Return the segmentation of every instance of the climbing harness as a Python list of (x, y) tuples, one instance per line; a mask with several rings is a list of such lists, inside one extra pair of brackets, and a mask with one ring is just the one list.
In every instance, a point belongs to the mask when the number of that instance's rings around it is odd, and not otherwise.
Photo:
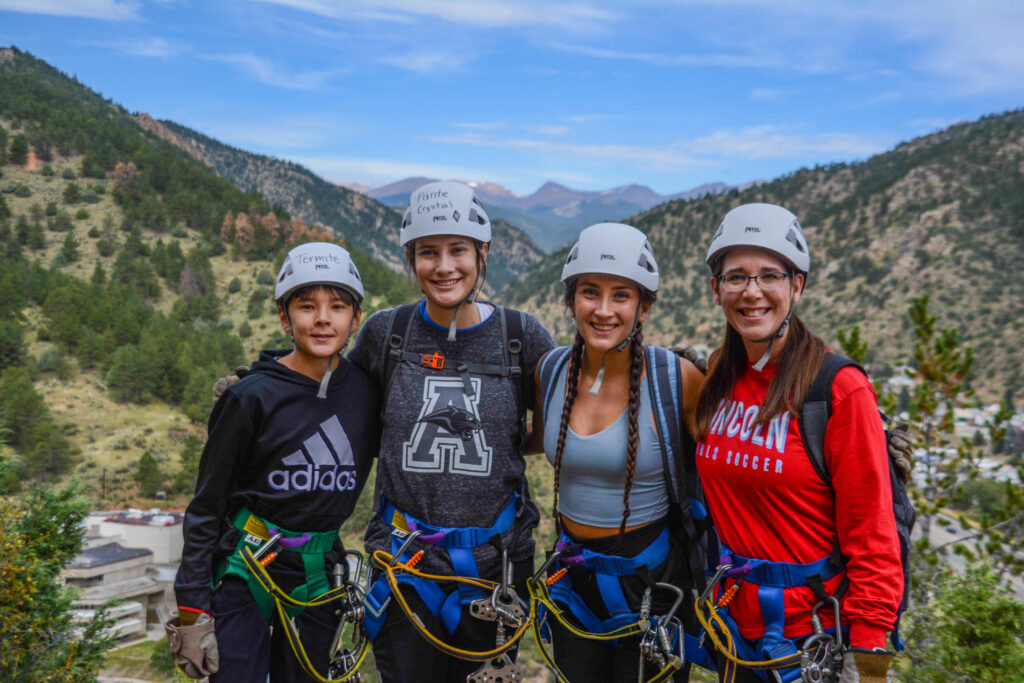
[[(820, 595), (821, 599), (811, 611), (812, 632), (809, 636), (792, 639), (784, 637), (782, 588), (804, 585), (820, 586), (842, 569), (837, 569), (829, 577), (828, 561), (800, 564), (752, 560), (727, 553), (703, 593), (696, 597), (695, 612), (707, 638), (724, 658), (722, 680), (731, 683), (735, 678), (737, 667), (748, 668), (767, 680), (785, 683), (799, 679), (808, 683), (837, 683), (841, 672), (844, 647), (838, 596)], [(744, 581), (758, 586), (758, 596), (765, 622), (765, 634), (753, 644), (741, 636), (736, 623), (728, 613), (728, 606)], [(831, 606), (837, 628), (825, 630), (818, 613), (824, 606)], [(728, 577), (736, 581), (715, 600), (711, 597), (715, 587)]]
[[(394, 555), (378, 549), (371, 555), (371, 563), (380, 573), (377, 583), (366, 596), (368, 629), (376, 609), (382, 621), (388, 603), (393, 599), (418, 633), (433, 646), (447, 655), (468, 661), (480, 662), (486, 664), (468, 680), (490, 668), (495, 670), (505, 667), (518, 673), (508, 654), (525, 632), (529, 624), (527, 618), (528, 607), (517, 595), (507, 579), (507, 558), (503, 553), (503, 578), (500, 582), (465, 576), (437, 575), (415, 570), (425, 551), (420, 550), (406, 560), (402, 560), (412, 543), (417, 540), (423, 541), (428, 536), (419, 529), (412, 529)], [(498, 622), (497, 644), (493, 650), (471, 651), (455, 647), (439, 638), (426, 628), (407, 602), (400, 588), (401, 584), (412, 585), (420, 596), (445, 595), (436, 582), (455, 582), (460, 588), (464, 587), (479, 597), (468, 603), (471, 615), (479, 619)], [(382, 583), (387, 587), (388, 596), (382, 607), (377, 608), (380, 592), (376, 587)], [(505, 628), (514, 629), (511, 635), (505, 634)], [(479, 678), (480, 683), (489, 679)], [(423, 588), (429, 585), (433, 590)], [(432, 603), (423, 600), (430, 607)], [(458, 591), (450, 595), (458, 596)], [(518, 680), (510, 677), (505, 680)]]
[[(648, 683), (655, 683), (667, 680), (685, 665), (685, 656), (679, 645), (683, 640), (683, 629), (680, 621), (675, 615), (684, 598), (683, 590), (671, 584), (656, 582), (653, 587), (672, 591), (678, 596), (669, 611), (659, 616), (651, 615), (652, 587), (646, 588), (639, 613), (629, 612), (617, 576), (634, 573), (640, 565), (632, 566), (631, 558), (603, 555), (561, 542), (536, 574), (527, 581), (530, 597), (530, 618), (534, 640), (544, 662), (560, 683), (567, 680), (544, 643), (550, 640), (550, 628), (547, 621), (549, 615), (554, 617), (562, 627), (578, 638), (609, 642), (632, 636), (640, 636), (640, 681), (644, 680), (645, 661), (656, 664), (661, 670)], [(563, 580), (569, 566), (586, 566), (594, 570), (603, 594), (614, 580), (613, 594), (622, 598), (621, 605), (609, 619), (603, 621), (597, 618)], [(584, 627), (580, 628), (570, 621), (556, 600), (566, 602), (570, 612)], [(557, 559), (564, 566), (545, 578)], [(595, 567), (600, 567), (619, 574), (603, 574)], [(663, 538), (667, 553), (667, 530), (658, 539)], [(649, 549), (660, 544), (656, 540)], [(648, 553), (645, 549), (637, 558)]]
[[(360, 681), (358, 670), (369, 650), (369, 640), (362, 625), (364, 589), (355, 582), (346, 579), (344, 570), (339, 563), (333, 570), (334, 588), (328, 582), (323, 554), (330, 551), (337, 537), (337, 531), (318, 533), (297, 533), (278, 528), (243, 508), (233, 517), (233, 525), (243, 531), (243, 537), (234, 553), (220, 567), (215, 578), (217, 584), (228, 574), (239, 576), (246, 582), (259, 610), (267, 621), (276, 613), (291, 649), (305, 673), (321, 683), (333, 683), (347, 680)], [(337, 613), (340, 619), (332, 647), (328, 678), (316, 671), (302, 644), (294, 619), (304, 608), (325, 605), (335, 601), (339, 602)], [(280, 588), (270, 575), (267, 568), (283, 551), (300, 552), (303, 560), (307, 581), (289, 593)], [(363, 565), (361, 553), (346, 548), (346, 558), (355, 557), (357, 581)], [(346, 636), (352, 644), (345, 648), (342, 643)]]
[[(259, 583), (273, 598), (276, 611), (290, 647), (297, 660), (305, 673), (321, 683), (332, 683), (348, 680), (360, 681), (358, 670), (369, 650), (369, 639), (365, 637), (360, 624), (362, 609), (362, 592), (357, 584), (343, 581), (340, 566), (335, 569), (336, 587), (309, 601), (296, 600), (279, 588), (267, 572), (268, 558), (274, 558), (273, 543), (269, 541), (260, 549), (259, 558), (247, 546), (241, 553), (246, 566)], [(341, 602), (339, 610), (341, 618), (331, 650), (329, 677), (325, 677), (315, 670), (302, 644), (293, 618), (289, 616), (286, 606), (305, 608), (327, 604), (336, 600)], [(344, 628), (347, 623), (353, 624), (352, 646), (347, 648), (341, 646)], [(347, 551), (347, 554), (359, 555), (356, 551)]]

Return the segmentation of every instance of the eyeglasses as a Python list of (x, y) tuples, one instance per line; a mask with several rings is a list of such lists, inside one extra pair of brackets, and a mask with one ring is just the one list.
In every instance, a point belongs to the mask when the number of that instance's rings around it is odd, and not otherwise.
[(792, 273), (785, 273), (777, 271), (772, 271), (753, 276), (740, 273), (730, 273), (719, 275), (718, 279), (724, 289), (730, 292), (739, 292), (745, 290), (752, 279), (762, 291), (774, 291), (783, 287), (787, 279), (792, 277)]

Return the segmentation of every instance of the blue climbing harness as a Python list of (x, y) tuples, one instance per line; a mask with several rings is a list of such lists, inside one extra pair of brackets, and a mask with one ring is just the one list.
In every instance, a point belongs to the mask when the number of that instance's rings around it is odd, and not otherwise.
[[(600, 596), (609, 615), (606, 619), (599, 618), (586, 604), (580, 595), (573, 589), (570, 577), (567, 573), (550, 587), (550, 595), (553, 600), (564, 605), (586, 631), (596, 634), (606, 634), (638, 622), (641, 618), (640, 613), (630, 609), (619, 578), (637, 575), (641, 569), (652, 570), (666, 562), (670, 549), (670, 531), (666, 527), (644, 550), (632, 557), (603, 554), (581, 547), (572, 541), (563, 533), (556, 544), (556, 551), (561, 553), (557, 561), (561, 568), (584, 567), (593, 572)], [(700, 644), (696, 637), (684, 633), (685, 660), (708, 669), (711, 665), (707, 651)], [(542, 632), (545, 639), (550, 641), (550, 626), (545, 622)], [(537, 615), (543, 622), (546, 618), (546, 609), (542, 604)], [(673, 640), (673, 648), (677, 648), (679, 630)]]
[[(499, 515), (492, 527), (442, 527), (431, 525), (400, 510), (382, 497), (379, 515), (392, 528), (390, 552), (397, 562), (407, 562), (413, 553), (408, 549), (400, 558), (398, 553), (407, 535), (414, 531), (421, 531), (417, 541), (423, 544), (444, 548), (449, 556), (456, 576), (481, 578), (472, 550), (488, 543), (496, 536), (500, 537), (512, 529), (516, 522), (519, 497), (516, 493)], [(404, 573), (396, 577), (397, 583), (410, 585), (428, 609), (443, 625), (449, 637), (457, 630), (464, 606), (486, 596), (483, 590), (460, 583), (453, 593), (446, 593), (434, 582)], [(365, 627), (370, 639), (374, 639), (385, 621), (386, 610), (391, 598), (391, 588), (382, 574), (376, 580), (365, 597), (366, 612)]]
[[(798, 646), (808, 634), (793, 639), (784, 636), (785, 618), (784, 588), (811, 587), (817, 592), (824, 592), (824, 583), (841, 574), (846, 568), (835, 563), (831, 556), (806, 564), (779, 562), (743, 557), (723, 547), (720, 566), (732, 565), (724, 576), (757, 586), (758, 602), (765, 627), (762, 637), (752, 642), (742, 636), (735, 621), (728, 612), (728, 605), (718, 609), (718, 614), (730, 629), (739, 658), (750, 661), (772, 660), (798, 654), (802, 649)], [(783, 683), (795, 680), (801, 676), (801, 667), (797, 665), (775, 670)], [(752, 670), (761, 678), (769, 681), (768, 670)], [(834, 629), (826, 629), (826, 632), (834, 633)]]

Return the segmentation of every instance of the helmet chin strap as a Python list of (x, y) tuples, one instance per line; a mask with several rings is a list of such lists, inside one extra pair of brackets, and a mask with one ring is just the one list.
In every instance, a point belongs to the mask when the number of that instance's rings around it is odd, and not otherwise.
[(486, 261), (481, 261), (478, 266), (478, 270), (476, 280), (468, 296), (453, 307), (443, 307), (453, 309), (453, 313), (448, 332), (447, 341), (456, 341), (457, 317), (459, 309), (463, 304), (470, 304), (474, 303), (483, 286), (486, 273)]
[(632, 329), (628, 336), (619, 344), (614, 347), (605, 351), (601, 358), (601, 363), (597, 375), (593, 384), (588, 393), (593, 396), (597, 397), (602, 386), (605, 372), (605, 361), (608, 353), (612, 351), (621, 352), (632, 342), (639, 328), (639, 320), (640, 307), (638, 306), (636, 314), (634, 318)]
[(791, 295), (787, 314), (776, 332), (762, 339), (756, 340), (758, 342), (768, 342), (767, 347), (758, 361), (752, 366), (755, 371), (761, 372), (769, 361), (773, 350), (775, 340), (782, 337), (788, 327), (793, 311), (793, 300)]
[[(327, 387), (333, 372), (333, 354), (328, 359), (327, 367), (320, 384), (317, 396), (318, 399), (326, 399)], [(351, 339), (354, 330), (355, 322), (355, 318), (350, 325), (350, 329), (349, 334), (343, 346), (337, 353), (339, 361), (339, 365), (345, 351)]]

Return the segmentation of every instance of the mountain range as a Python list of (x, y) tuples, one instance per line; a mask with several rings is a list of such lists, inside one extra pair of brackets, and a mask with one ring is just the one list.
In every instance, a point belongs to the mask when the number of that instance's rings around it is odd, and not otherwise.
[[(978, 359), (972, 385), (989, 398), (1021, 387), (1024, 356), (1019, 340), (1024, 328), (1024, 297), (1014, 275), (1024, 257), (1024, 111), (1017, 110), (955, 125), (862, 161), (800, 169), (771, 181), (726, 189), (717, 184), (690, 191), (700, 196), (663, 201), (643, 211), (608, 209), (656, 200), (651, 191), (633, 186), (602, 192), (581, 193), (550, 182), (528, 197), (520, 197), (496, 184), (476, 183), (476, 188), (494, 218), (495, 234), (489, 264), (491, 292), (499, 301), (537, 314), (564, 342), (570, 330), (560, 303), (558, 276), (566, 248), (546, 256), (520, 225), (501, 219), (503, 210), (527, 217), (537, 211), (585, 216), (585, 222), (627, 219), (649, 235), (662, 269), (662, 285), (655, 311), (645, 328), (649, 340), (659, 343), (685, 342), (715, 346), (721, 333), (721, 313), (711, 304), (703, 257), (714, 228), (729, 209), (745, 202), (765, 201), (784, 205), (800, 216), (811, 248), (812, 268), (807, 290), (796, 311), (836, 349), (837, 331), (858, 325), (870, 346), (870, 361), (893, 368), (913, 357), (906, 310), (913, 298), (928, 294), (938, 325), (954, 329), (959, 338), (972, 345)], [(141, 115), (120, 119), (125, 110), (107, 101), (108, 117), (116, 117), (122, 138), (132, 126), (135, 135), (169, 144), (236, 186), (307, 221), (324, 225), (393, 269), (401, 268), (401, 250), (396, 240), (401, 213), (367, 196), (330, 183), (297, 164), (232, 148), (189, 128)], [(22, 79), (47, 78), (83, 102), (104, 101), (77, 82), (10, 49), (0, 66)], [(428, 178), (415, 178), (368, 192), (393, 203)], [(44, 116), (47, 103), (26, 98), (22, 108), (32, 116)], [(222, 202), (188, 210), (205, 217), (227, 206)], [(148, 203), (140, 215), (161, 217), (160, 204)], [(109, 145), (101, 145), (91, 158), (110, 157)], [(179, 230), (158, 220), (153, 230)], [(37, 134), (25, 127), (31, 145)]]
[[(491, 216), (503, 218), (519, 227), (530, 236), (537, 245), (549, 251), (561, 247), (573, 240), (582, 228), (601, 221), (621, 221), (666, 201), (695, 198), (708, 194), (719, 194), (732, 189), (723, 182), (710, 182), (689, 190), (669, 195), (661, 195), (644, 186), (632, 184), (601, 191), (588, 191), (576, 190), (554, 182), (547, 182), (530, 195), (519, 195), (496, 183), (471, 181), (466, 181), (476, 192)], [(351, 183), (345, 186), (389, 206), (400, 208), (407, 206), (410, 193), (423, 184), (437, 179), (422, 177), (411, 177), (373, 189)]]
[[(399, 211), (364, 195), (327, 181), (299, 164), (238, 149), (171, 121), (155, 121), (145, 114), (136, 116), (139, 124), (209, 165), (221, 176), (247, 192), (256, 192), (309, 222), (323, 225), (394, 269), (401, 270), (404, 265), (401, 247), (398, 242), (402, 215)], [(526, 268), (542, 258), (545, 254), (525, 233), (507, 221), (493, 220), (492, 227), (494, 238), (490, 254), (487, 290), (493, 293), (519, 276)]]
[[(913, 359), (913, 340), (907, 310), (913, 298), (928, 295), (938, 329), (953, 328), (958, 338), (973, 347), (976, 359), (972, 386), (990, 398), (1021, 390), (1024, 361), (1024, 295), (1016, 273), (1024, 259), (1024, 109), (954, 126), (905, 143), (862, 162), (803, 169), (750, 188), (661, 204), (630, 219), (649, 236), (662, 271), (657, 303), (645, 327), (648, 339), (656, 343), (719, 344), (722, 332), (722, 313), (712, 304), (704, 257), (714, 231), (728, 210), (748, 201), (785, 205), (800, 218), (810, 247), (811, 269), (806, 291), (794, 310), (835, 349), (838, 330), (858, 326), (869, 345), (869, 361), (892, 368)], [(564, 342), (569, 340), (571, 322), (563, 313), (558, 276), (567, 251), (563, 249), (539, 263), (503, 293), (503, 302), (536, 313)]]

